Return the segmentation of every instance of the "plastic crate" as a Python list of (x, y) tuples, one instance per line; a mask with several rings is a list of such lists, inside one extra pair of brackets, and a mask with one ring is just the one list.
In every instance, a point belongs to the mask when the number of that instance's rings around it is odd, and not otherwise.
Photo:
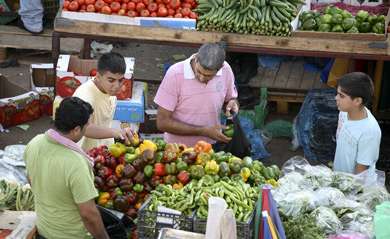
[[(237, 235), (237, 239), (251, 239), (253, 238), (254, 226), (254, 211), (247, 222), (236, 222)], [(206, 231), (207, 219), (203, 219), (196, 216), (194, 218), (194, 232), (204, 234)]]
[(189, 217), (185, 215), (180, 215), (169, 213), (162, 212), (152, 211), (148, 209), (150, 204), (150, 198), (148, 198), (141, 207), (138, 212), (137, 225), (137, 229), (139, 238), (144, 239), (151, 239), (158, 238), (159, 233), (160, 229), (165, 228), (170, 228), (187, 231), (192, 231), (193, 229), (194, 214)]

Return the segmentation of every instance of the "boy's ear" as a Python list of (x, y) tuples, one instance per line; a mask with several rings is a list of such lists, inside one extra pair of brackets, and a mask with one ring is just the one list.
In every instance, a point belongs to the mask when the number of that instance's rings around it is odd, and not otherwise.
[(353, 99), (354, 104), (357, 106), (362, 106), (363, 104), (363, 99), (361, 97), (357, 97)]

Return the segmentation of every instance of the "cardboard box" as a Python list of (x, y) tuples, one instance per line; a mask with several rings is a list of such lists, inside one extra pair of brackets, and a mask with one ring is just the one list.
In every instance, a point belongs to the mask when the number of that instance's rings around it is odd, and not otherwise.
[(11, 82), (6, 78), (0, 74), (0, 88), (1, 92), (0, 97), (0, 124), (4, 127), (8, 127), (20, 124), (37, 119), (41, 116), (41, 110), (39, 98), (39, 93), (32, 91), (27, 91)]
[(196, 28), (196, 20), (194, 19), (176, 18), (156, 17), (139, 17), (140, 23), (141, 26), (148, 27), (160, 27), (178, 29), (191, 30), (195, 30)]
[(50, 87), (54, 89), (56, 79), (56, 75), (53, 64), (31, 64), (30, 66), (31, 80), (31, 89), (33, 90), (37, 90), (37, 86), (38, 87), (42, 88), (43, 87), (47, 88)]
[[(305, 37), (321, 39), (331, 39), (354, 40), (371, 41), (375, 42), (377, 41), (379, 42), (386, 41), (387, 39), (388, 33), (387, 29), (389, 28), (385, 27), (385, 33), (383, 34), (367, 33), (355, 33), (333, 32), (325, 32), (309, 31), (295, 30), (299, 27), (299, 23), (298, 21), (297, 28), (292, 32), (292, 36), (297, 37)], [(389, 7), (386, 11), (385, 26), (388, 26), (390, 22), (390, 9)], [(299, 16), (303, 11), (299, 11), (301, 12), (297, 15)]]
[(128, 100), (118, 100), (117, 102), (116, 109), (114, 115), (114, 120), (118, 120), (122, 122), (135, 123), (140, 123), (144, 122), (144, 90), (146, 86), (144, 82), (138, 82), (133, 82), (133, 86), (132, 99)]
[(61, 17), (76, 20), (96, 22), (103, 23), (107, 23), (127, 25), (141, 26), (150, 27), (161, 27), (179, 29), (187, 29), (196, 30), (196, 20), (194, 19), (177, 18), (157, 17), (133, 17), (114, 15), (109, 15), (97, 13), (89, 13), (85, 12), (83, 13), (79, 12), (63, 11), (61, 13)]
[[(90, 71), (97, 68), (97, 60), (91, 59), (81, 59), (77, 56), (71, 55), (60, 55), (57, 62), (56, 74), (57, 74), (56, 84), (56, 88), (58, 89), (60, 80), (66, 77), (70, 77), (72, 81), (75, 79), (78, 86), (84, 83), (93, 78), (90, 75)], [(126, 68), (124, 77), (129, 80), (132, 79), (133, 75), (135, 62), (135, 58), (131, 57), (125, 57)], [(61, 92), (57, 92), (57, 94), (63, 97), (71, 96), (72, 93), (68, 95), (66, 95)], [(72, 90), (74, 91), (77, 88), (77, 86)], [(133, 90), (129, 87), (130, 92)], [(131, 93), (130, 96), (131, 99)]]

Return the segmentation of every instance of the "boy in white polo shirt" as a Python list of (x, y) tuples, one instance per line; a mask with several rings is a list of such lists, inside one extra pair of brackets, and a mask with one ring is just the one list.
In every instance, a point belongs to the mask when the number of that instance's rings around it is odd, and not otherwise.
[(102, 55), (98, 61), (98, 71), (96, 77), (78, 87), (73, 96), (75, 96), (89, 103), (95, 111), (91, 117), (91, 124), (86, 129), (85, 135), (79, 142), (80, 146), (86, 151), (94, 147), (101, 145), (109, 145), (114, 143), (114, 138), (119, 138), (129, 142), (133, 135), (130, 128), (122, 129), (111, 128), (116, 105), (116, 96), (120, 90), (124, 80), (124, 75), (126, 68), (124, 57), (117, 53), (109, 53)]
[(366, 107), (373, 96), (373, 84), (369, 76), (360, 72), (354, 72), (342, 76), (338, 81), (336, 100), (337, 106), (340, 111), (337, 131), (336, 135), (337, 143), (334, 164), (334, 170), (339, 171), (356, 174), (360, 173), (368, 169), (374, 173), (376, 162), (379, 156), (379, 152), (381, 137), (381, 130), (375, 118)]

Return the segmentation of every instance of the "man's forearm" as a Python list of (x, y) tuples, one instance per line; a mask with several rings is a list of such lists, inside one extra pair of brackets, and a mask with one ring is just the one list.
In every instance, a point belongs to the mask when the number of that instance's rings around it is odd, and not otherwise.
[(82, 218), (84, 224), (89, 233), (96, 239), (109, 239), (109, 237), (106, 231), (100, 215), (100, 214), (96, 208), (96, 210), (92, 216), (86, 218)]
[(184, 135), (195, 136), (193, 135), (201, 136), (205, 136), (204, 133), (204, 127), (190, 125), (171, 118), (172, 119), (168, 119), (158, 120), (157, 125), (159, 130), (165, 132), (178, 135)]
[(114, 137), (113, 129), (109, 128), (101, 127), (97, 125), (93, 124), (90, 124), (86, 129), (85, 136), (89, 138), (97, 139), (101, 139), (112, 138)]

